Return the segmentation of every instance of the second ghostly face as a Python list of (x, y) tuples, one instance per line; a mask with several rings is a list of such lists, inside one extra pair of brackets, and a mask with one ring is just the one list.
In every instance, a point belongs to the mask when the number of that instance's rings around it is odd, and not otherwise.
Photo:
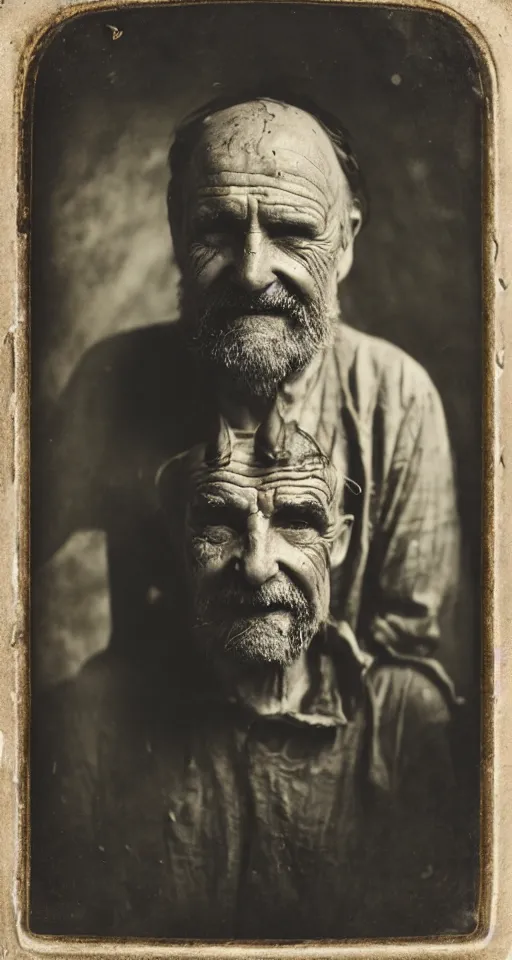
[(195, 452), (189, 474), (190, 494), (185, 512), (185, 563), (190, 595), (190, 607), (195, 636), (207, 654), (257, 662), (286, 664), (294, 660), (309, 644), (328, 616), (330, 596), (330, 569), (343, 561), (348, 545), (352, 518), (340, 513), (337, 486), (330, 463), (317, 451), (295, 463), (263, 465), (255, 458), (253, 436), (238, 435), (226, 466), (210, 468), (205, 464), (203, 449)]

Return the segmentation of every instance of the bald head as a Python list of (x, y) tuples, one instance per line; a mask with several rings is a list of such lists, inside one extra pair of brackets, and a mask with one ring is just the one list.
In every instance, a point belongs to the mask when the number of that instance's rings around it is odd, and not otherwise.
[(328, 342), (338, 315), (337, 289), (352, 264), (353, 242), (361, 220), (360, 210), (333, 143), (323, 126), (309, 113), (294, 106), (267, 99), (258, 99), (230, 106), (203, 117), (190, 149), (177, 218), (171, 195), (171, 222), (176, 252), (183, 273), (185, 314), (202, 355), (226, 374), (241, 378), (249, 392), (274, 395), (282, 382), (305, 367), (319, 349)]
[[(220, 170), (226, 174), (241, 174), (249, 178), (260, 176), (271, 181), (266, 187), (271, 188), (275, 179), (295, 177), (299, 185), (309, 183), (314, 191), (319, 191), (331, 207), (340, 202), (350, 205), (351, 193), (347, 179), (339, 164), (331, 141), (318, 122), (309, 114), (293, 106), (266, 100), (259, 100), (228, 108), (205, 119), (202, 134), (191, 156), (189, 183), (203, 184), (203, 178), (215, 177)], [(341, 221), (342, 210), (337, 210)]]

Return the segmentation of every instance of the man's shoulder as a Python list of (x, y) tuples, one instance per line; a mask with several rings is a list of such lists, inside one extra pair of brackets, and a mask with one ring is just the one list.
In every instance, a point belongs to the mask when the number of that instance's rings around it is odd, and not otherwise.
[(43, 690), (35, 696), (33, 709), (35, 745), (47, 750), (52, 749), (62, 757), (68, 753), (73, 756), (80, 746), (87, 752), (102, 729), (108, 727), (114, 713), (121, 703), (127, 680), (122, 665), (117, 663), (114, 655), (107, 651), (86, 663), (76, 675)]
[(419, 725), (426, 726), (433, 724), (447, 724), (451, 717), (451, 698), (449, 689), (439, 680), (434, 669), (429, 669), (428, 660), (425, 665), (412, 666), (406, 663), (388, 664), (374, 664), (368, 673), (366, 680), (367, 686), (381, 722), (387, 725), (391, 720), (402, 723), (406, 717), (408, 722), (415, 722)]
[(148, 459), (150, 472), (157, 468), (159, 461), (175, 452), (206, 415), (205, 384), (197, 370), (178, 323), (166, 323), (123, 332), (93, 344), (83, 355), (57, 402), (51, 426), (66, 473), (80, 469), (103, 491), (108, 487), (125, 488)]
[(368, 696), (370, 721), (369, 730), (372, 745), (370, 765), (370, 778), (387, 793), (400, 790), (401, 774), (409, 762), (421, 756), (425, 758), (426, 768), (421, 770), (422, 775), (438, 764), (440, 756), (445, 761), (450, 735), (451, 708), (444, 690), (435, 680), (419, 667), (415, 667), (404, 664), (375, 665), (366, 676), (366, 691)]
[(182, 369), (183, 363), (188, 356), (183, 338), (181, 324), (174, 322), (163, 322), (156, 324), (138, 327), (114, 334), (92, 344), (84, 353), (76, 369), (77, 374), (93, 378), (114, 379), (117, 373), (125, 375), (132, 369), (140, 377), (143, 371), (148, 379), (165, 364), (167, 371), (174, 369), (177, 373)]
[(375, 403), (384, 407), (398, 405), (405, 410), (415, 401), (420, 404), (433, 399), (438, 401), (438, 393), (429, 375), (423, 366), (401, 348), (381, 338), (366, 333), (344, 324), (337, 339), (335, 347), (338, 363), (345, 374), (349, 388), (357, 400), (364, 396), (368, 400), (373, 397)]

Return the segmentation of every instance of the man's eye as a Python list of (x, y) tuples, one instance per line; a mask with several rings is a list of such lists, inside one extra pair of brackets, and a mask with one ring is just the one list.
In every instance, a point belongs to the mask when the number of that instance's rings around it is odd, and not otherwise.
[(231, 540), (235, 536), (235, 532), (229, 527), (217, 525), (209, 525), (202, 528), (198, 533), (199, 538), (207, 540), (211, 543), (225, 543)]
[(320, 534), (324, 532), (324, 526), (320, 517), (301, 512), (297, 512), (290, 510), (280, 510), (275, 518), (275, 525), (284, 530), (297, 531), (309, 531), (313, 533)]
[(281, 223), (272, 223), (267, 226), (267, 232), (270, 238), (275, 239), (280, 239), (292, 241), (299, 240), (311, 240), (315, 239), (315, 231), (310, 225), (298, 223), (291, 223), (283, 222)]
[(278, 508), (274, 515), (274, 525), (282, 530), (287, 530), (297, 532), (311, 533), (321, 537), (325, 536), (328, 523), (327, 518), (322, 511), (313, 509), (305, 506), (299, 507), (293, 507), (290, 503), (290, 506), (283, 506)]
[(229, 231), (218, 228), (205, 229), (200, 237), (200, 240), (211, 245), (215, 245), (224, 241), (230, 236)]
[(311, 525), (306, 521), (302, 519), (297, 519), (293, 520), (289, 520), (283, 523), (282, 521), (280, 525), (288, 529), (297, 530), (301, 530), (312, 529)]
[(216, 529), (227, 531), (228, 530), (239, 533), (244, 531), (244, 518), (237, 511), (222, 507), (212, 510), (207, 509), (203, 512), (199, 512), (192, 520), (193, 525), (196, 530), (208, 531), (212, 531)]
[(236, 222), (226, 217), (218, 216), (198, 221), (193, 228), (192, 235), (192, 241), (199, 243), (203, 243), (214, 246), (227, 240), (235, 235), (240, 227)]
[(220, 247), (226, 242), (227, 236), (219, 231), (205, 231), (195, 235), (192, 247), (193, 246), (197, 249), (204, 247)]

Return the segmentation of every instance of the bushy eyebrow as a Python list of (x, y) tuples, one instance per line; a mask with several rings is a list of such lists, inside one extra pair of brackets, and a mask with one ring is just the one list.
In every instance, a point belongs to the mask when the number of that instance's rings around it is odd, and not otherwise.
[(240, 502), (234, 501), (230, 498), (227, 499), (221, 495), (217, 494), (203, 493), (199, 493), (194, 500), (192, 505), (193, 507), (206, 508), (213, 510), (220, 510), (230, 508), (241, 511), (243, 510), (243, 506)]
[(274, 522), (280, 520), (284, 522), (292, 517), (302, 519), (320, 533), (325, 533), (329, 524), (329, 518), (327, 512), (317, 501), (308, 499), (309, 500), (295, 501), (296, 500), (283, 501), (276, 505), (273, 515)]
[(242, 211), (239, 213), (232, 209), (222, 210), (206, 209), (202, 208), (192, 217), (192, 229), (199, 230), (203, 229), (222, 232), (224, 230), (239, 228), (245, 223), (246, 219)]
[[(281, 201), (271, 201), (267, 197), (261, 204), (260, 216), (263, 227), (267, 227), (274, 233), (288, 233), (310, 239), (314, 239), (320, 227), (317, 215), (308, 214), (300, 211), (293, 205), (289, 206)], [(243, 205), (239, 207), (230, 205), (226, 208), (219, 208), (214, 205), (210, 203), (204, 204), (193, 214), (191, 224), (193, 232), (209, 231), (222, 233), (233, 230), (240, 231), (247, 222), (247, 218)], [(228, 197), (229, 202), (237, 198)]]
[(244, 502), (229, 498), (227, 499), (220, 495), (202, 493), (197, 496), (191, 505), (192, 522), (196, 521), (209, 523), (213, 525), (217, 523), (231, 525), (238, 527), (244, 523), (248, 514), (248, 507)]
[[(233, 496), (226, 497), (221, 493), (216, 493), (203, 491), (198, 493), (191, 506), (192, 520), (205, 523), (230, 525), (237, 528), (244, 526), (250, 511), (249, 506), (244, 499)], [(330, 520), (328, 511), (316, 498), (309, 496), (291, 498), (283, 496), (281, 499), (277, 498), (271, 513), (271, 521), (277, 525), (281, 524), (285, 526), (300, 519), (323, 536), (327, 532)]]
[[(273, 235), (284, 234), (288, 233), (310, 239), (314, 239), (319, 229), (315, 219), (310, 216), (302, 216), (295, 210), (287, 214), (279, 212), (280, 205), (270, 205), (262, 209), (261, 214), (262, 226), (270, 229)], [(243, 212), (235, 209), (218, 210), (202, 208), (192, 217), (192, 230), (197, 233), (203, 231), (219, 232), (240, 231), (246, 223), (247, 219)]]

